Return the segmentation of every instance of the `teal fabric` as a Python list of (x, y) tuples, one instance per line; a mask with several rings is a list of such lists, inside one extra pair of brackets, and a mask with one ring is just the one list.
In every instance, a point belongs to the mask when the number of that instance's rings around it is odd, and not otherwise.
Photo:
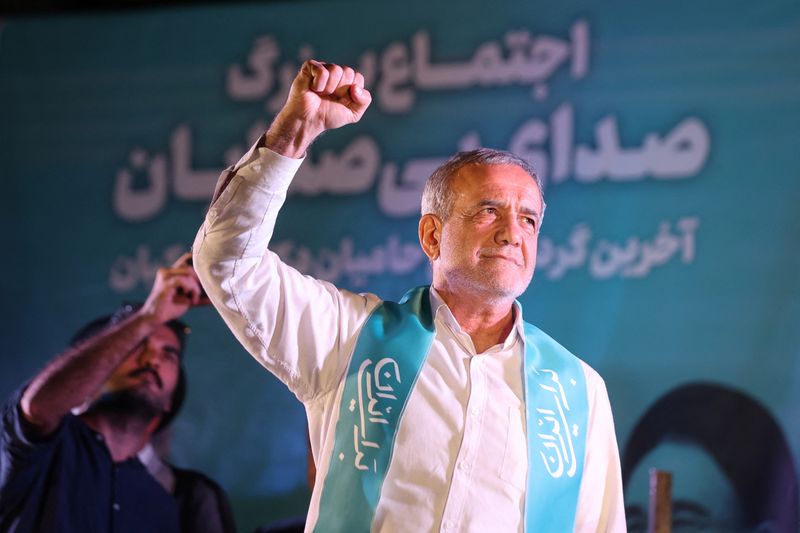
[(561, 533), (573, 531), (584, 463), (588, 417), (588, 405), (585, 377), (580, 360), (535, 326), (525, 323), (525, 392), (528, 447), (528, 484), (526, 496), (525, 531), (541, 533)]
[(406, 294), (400, 303), (384, 302), (375, 309), (366, 322), (360, 334), (347, 373), (336, 430), (335, 443), (328, 472), (324, 482), (319, 515), (314, 531), (318, 533), (337, 532), (368, 532), (380, 495), (381, 487), (390, 461), (398, 423), (411, 390), (424, 363), (434, 336), (428, 287), (419, 287)]
[[(315, 532), (369, 532), (392, 452), (398, 424), (408, 398), (427, 357), (434, 334), (428, 287), (419, 287), (406, 294), (400, 303), (384, 302), (370, 315), (360, 335), (347, 373), (336, 430), (335, 444), (324, 484)], [(525, 322), (525, 393), (529, 468), (525, 523), (527, 531), (562, 533), (573, 530), (583, 467), (588, 408), (584, 374), (579, 359), (537, 328)]]

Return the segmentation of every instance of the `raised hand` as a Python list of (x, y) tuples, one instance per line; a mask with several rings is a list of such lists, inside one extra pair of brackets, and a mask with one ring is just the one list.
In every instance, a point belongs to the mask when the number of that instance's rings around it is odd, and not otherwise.
[(287, 101), (276, 117), (266, 136), (266, 147), (289, 157), (302, 157), (313, 140), (325, 131), (336, 128), (359, 121), (370, 104), (372, 99), (370, 92), (364, 88), (364, 77), (349, 67), (309, 60), (304, 63), (292, 84)]
[(154, 284), (148, 297), (141, 311), (149, 316), (156, 322), (163, 323), (181, 316), (191, 307), (208, 303), (196, 274), (191, 264), (191, 253), (186, 253), (177, 260), (171, 267), (158, 269)]

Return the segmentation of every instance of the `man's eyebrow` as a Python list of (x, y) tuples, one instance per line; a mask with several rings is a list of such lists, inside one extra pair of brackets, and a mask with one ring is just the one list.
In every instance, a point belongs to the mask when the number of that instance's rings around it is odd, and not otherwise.
[(180, 353), (180, 349), (179, 348), (175, 346), (168, 345), (163, 347), (164, 351), (175, 354), (179, 354)]
[[(501, 207), (505, 205), (504, 203), (496, 200), (490, 199), (482, 199), (477, 203), (477, 207)], [(538, 218), (540, 216), (539, 212), (535, 209), (525, 206), (520, 207), (520, 213)]]

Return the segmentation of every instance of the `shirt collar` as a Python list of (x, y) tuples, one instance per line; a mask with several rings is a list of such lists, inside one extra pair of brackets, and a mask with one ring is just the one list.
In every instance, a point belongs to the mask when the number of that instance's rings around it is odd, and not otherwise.
[(174, 473), (167, 463), (162, 460), (156, 452), (152, 444), (148, 442), (137, 454), (139, 460), (150, 474), (162, 485), (167, 492), (173, 495), (176, 482)]
[[(431, 308), (434, 320), (440, 320), (449, 327), (456, 335), (470, 337), (461, 327), (449, 307), (435, 288), (431, 285), (430, 294)], [(500, 350), (505, 350), (510, 349), (517, 340), (524, 341), (524, 327), (522, 317), (522, 307), (516, 299), (513, 304), (514, 312), (514, 325), (508, 336), (500, 346)], [(496, 345), (487, 352), (493, 351), (499, 345)]]

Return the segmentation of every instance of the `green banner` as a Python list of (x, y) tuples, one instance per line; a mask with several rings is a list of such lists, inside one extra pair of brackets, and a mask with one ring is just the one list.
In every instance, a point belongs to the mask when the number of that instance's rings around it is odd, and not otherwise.
[[(647, 466), (659, 466), (676, 472), (674, 490), (686, 523), (749, 528), (797, 517), (797, 460), (800, 453), (800, 268), (798, 201), (800, 197), (800, 4), (783, 0), (763, 4), (739, 1), (645, 3), (628, 0), (600, 5), (587, 2), (463, 2), (386, 4), (349, 1), (251, 4), (0, 20), (0, 170), (5, 188), (2, 293), (0, 391), (6, 395), (60, 351), (78, 326), (128, 300), (143, 300), (157, 270), (188, 248), (205, 212), (218, 172), (240, 156), (275, 116), (299, 63), (310, 56), (361, 70), (375, 99), (361, 123), (320, 138), (296, 179), (275, 231), (274, 250), (301, 271), (351, 289), (394, 299), (430, 277), (416, 238), (419, 195), (433, 167), (457, 150), (481, 145), (512, 150), (530, 161), (543, 176), (547, 205), (533, 284), (521, 299), (526, 317), (597, 369), (606, 378), (625, 462), (631, 531), (643, 526)], [(305, 510), (305, 421), (302, 406), (243, 351), (212, 309), (190, 312), (188, 403), (174, 425), (174, 461), (207, 472), (229, 490), (242, 531)], [(744, 418), (718, 416), (737, 401), (753, 407), (775, 432), (743, 431)], [(745, 466), (760, 472), (761, 494), (790, 494), (777, 511), (740, 487)], [(663, 403), (684, 409), (670, 422), (656, 416)], [(722, 460), (728, 447), (750, 450), (738, 460)]]

